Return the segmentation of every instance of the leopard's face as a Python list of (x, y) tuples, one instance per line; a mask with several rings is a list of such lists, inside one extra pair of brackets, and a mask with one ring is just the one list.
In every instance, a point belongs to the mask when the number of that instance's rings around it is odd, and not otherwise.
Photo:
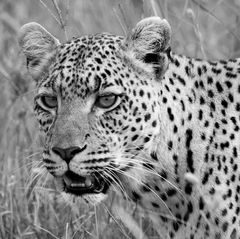
[[(143, 177), (144, 167), (150, 162), (144, 155), (153, 148), (152, 141), (159, 133), (158, 125), (160, 120), (158, 100), (159, 94), (158, 86), (160, 82), (155, 79), (162, 76), (168, 65), (168, 59), (166, 51), (168, 47), (170, 29), (166, 22), (158, 19), (154, 18), (148, 22), (143, 22), (137, 27), (130, 40), (108, 34), (101, 34), (77, 38), (65, 44), (57, 44), (49, 58), (48, 64), (40, 64), (39, 59), (32, 59), (30, 67), (38, 66), (42, 73), (38, 76), (38, 92), (35, 98), (35, 114), (45, 135), (45, 146), (43, 156), (43, 160), (47, 169), (55, 178), (60, 190), (70, 195), (81, 196), (87, 200), (96, 203), (103, 199), (111, 185), (119, 191), (125, 190), (124, 183), (130, 188), (141, 183), (137, 181), (132, 183), (134, 177)], [(160, 53), (146, 51), (142, 53), (136, 44), (140, 44), (136, 39), (144, 36), (144, 28), (148, 29), (156, 21), (166, 36), (157, 46)]]
[[(104, 34), (77, 38), (63, 45), (37, 23), (26, 24), (21, 30), (19, 42), (27, 58), (29, 71), (37, 82), (38, 89), (35, 98), (35, 113), (45, 136), (45, 144), (43, 159), (45, 166), (54, 177), (59, 189), (71, 198), (80, 196), (91, 203), (97, 203), (104, 199), (110, 187), (135, 200), (151, 213), (151, 218), (160, 229), (159, 236), (166, 238), (235, 238), (239, 236), (239, 176), (238, 172), (239, 118), (240, 105), (239, 101), (240, 85), (236, 80), (239, 76), (239, 60), (212, 62), (202, 61), (169, 54), (170, 27), (166, 21), (155, 17), (141, 20), (127, 38)], [(171, 62), (167, 71), (169, 59)]]

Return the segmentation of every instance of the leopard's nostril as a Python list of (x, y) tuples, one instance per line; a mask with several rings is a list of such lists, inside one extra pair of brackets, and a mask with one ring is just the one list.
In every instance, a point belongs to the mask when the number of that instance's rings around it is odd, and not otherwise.
[(55, 154), (59, 155), (62, 159), (68, 163), (69, 163), (74, 156), (79, 153), (86, 149), (87, 146), (85, 144), (85, 146), (81, 148), (76, 146), (67, 148), (53, 147), (52, 150)]
[(65, 149), (57, 147), (53, 147), (52, 150), (55, 154), (59, 155), (62, 159), (65, 159)]

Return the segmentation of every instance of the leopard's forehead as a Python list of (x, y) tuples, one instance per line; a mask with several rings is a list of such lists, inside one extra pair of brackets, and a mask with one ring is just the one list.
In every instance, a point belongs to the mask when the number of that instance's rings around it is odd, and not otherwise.
[(61, 45), (58, 57), (63, 58), (67, 56), (72, 56), (79, 55), (79, 54), (84, 57), (91, 57), (94, 53), (98, 53), (104, 58), (113, 51), (117, 48), (118, 48), (121, 43), (123, 39), (123, 37), (107, 33), (99, 33), (101, 34), (90, 35), (74, 38), (71, 40)]
[(61, 88), (61, 92), (63, 99), (71, 98), (71, 100), (74, 96), (84, 98), (90, 93), (96, 91), (100, 84), (106, 87), (119, 81), (119, 75), (121, 71), (121, 62), (119, 54), (119, 51), (123, 37), (113, 35), (106, 33), (102, 34), (99, 34), (75, 38), (70, 41), (59, 46), (54, 62), (50, 68), (48, 78), (43, 82), (42, 86), (46, 87), (50, 87), (54, 89)]

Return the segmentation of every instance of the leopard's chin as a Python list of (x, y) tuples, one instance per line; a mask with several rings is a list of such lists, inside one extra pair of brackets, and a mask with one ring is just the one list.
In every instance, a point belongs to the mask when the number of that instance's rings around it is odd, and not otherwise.
[(100, 203), (106, 199), (107, 198), (107, 194), (100, 193), (96, 194), (86, 194), (81, 197), (85, 200), (85, 202), (92, 204), (92, 205), (96, 205)]
[(71, 206), (75, 204), (76, 202), (80, 202), (80, 203), (84, 202), (88, 204), (95, 205), (97, 205), (104, 201), (109, 196), (106, 194), (101, 193), (95, 194), (85, 194), (81, 196), (75, 196), (77, 195), (67, 193), (63, 191), (61, 194), (64, 201), (66, 203)]

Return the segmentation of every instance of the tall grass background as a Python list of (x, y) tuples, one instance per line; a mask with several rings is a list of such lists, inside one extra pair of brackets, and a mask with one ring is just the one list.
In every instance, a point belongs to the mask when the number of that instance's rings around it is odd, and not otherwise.
[(25, 68), (25, 60), (21, 53), (16, 40), (18, 31), (22, 24), (32, 21), (40, 23), (59, 39), (64, 42), (72, 37), (101, 32), (110, 32), (115, 34), (126, 35), (141, 18), (156, 15), (168, 20), (172, 27), (172, 50), (177, 53), (208, 60), (225, 59), (239, 57), (240, 51), (240, 0), (100, 0), (0, 0), (0, 7), (0, 238), (4, 239), (27, 238), (25, 239), (60, 238), (68, 239), (85, 238), (158, 238), (153, 225), (147, 218), (146, 214), (141, 211), (137, 205), (125, 201), (120, 197), (112, 193), (108, 200), (101, 205), (94, 207), (77, 201), (72, 205), (68, 205), (55, 189), (50, 175), (46, 175), (41, 163), (42, 138), (38, 131), (38, 126), (34, 118), (32, 105), (35, 88), (34, 83)]

